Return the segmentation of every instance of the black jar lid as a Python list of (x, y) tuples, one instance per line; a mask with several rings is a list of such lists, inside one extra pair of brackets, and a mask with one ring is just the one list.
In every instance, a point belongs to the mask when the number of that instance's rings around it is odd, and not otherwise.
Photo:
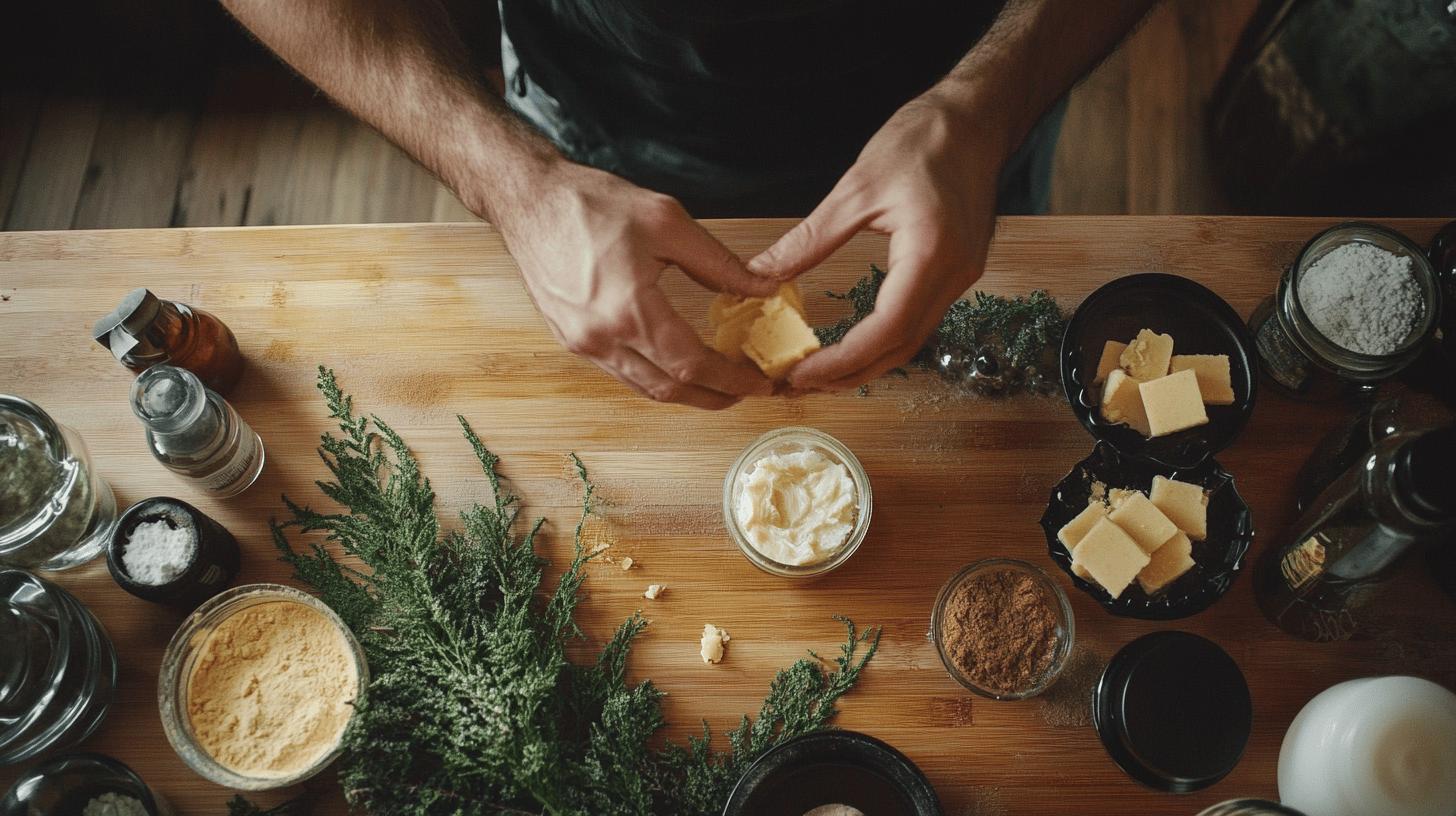
[(1251, 699), (1245, 677), (1230, 656), (1214, 642), (1186, 632), (1166, 631), (1146, 635), (1125, 646), (1110, 661), (1093, 692), (1093, 719), (1097, 732), (1110, 756), (1129, 776), (1150, 787), (1179, 794), (1203, 789), (1226, 776), (1238, 763), (1250, 734), (1252, 715)]
[[(128, 593), (148, 601), (186, 607), (195, 606), (228, 586), (240, 567), (241, 555), (238, 542), (225, 528), (190, 504), (171, 497), (152, 497), (135, 503), (119, 516), (113, 527), (107, 554), (108, 568), (116, 583)], [(163, 520), (173, 529), (186, 528), (192, 532), (193, 546), (192, 558), (187, 567), (172, 580), (162, 584), (144, 584), (133, 579), (125, 569), (123, 552), (133, 531), (143, 522)]]

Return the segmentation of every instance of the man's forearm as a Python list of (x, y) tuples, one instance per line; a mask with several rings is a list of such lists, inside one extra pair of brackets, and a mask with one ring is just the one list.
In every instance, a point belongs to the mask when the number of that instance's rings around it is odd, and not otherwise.
[(511, 200), (529, 194), (526, 188), (532, 177), (560, 156), (549, 142), (514, 114), (487, 86), (449, 20), (446, 10), (435, 0), (221, 0), (234, 16), (287, 62), (344, 107), (394, 141), (459, 194), (466, 206), (494, 223), (499, 209)]
[(1157, 0), (1010, 0), (984, 36), (932, 91), (978, 121), (974, 123), (1008, 155), (1020, 144), (1041, 116), (1135, 26)]

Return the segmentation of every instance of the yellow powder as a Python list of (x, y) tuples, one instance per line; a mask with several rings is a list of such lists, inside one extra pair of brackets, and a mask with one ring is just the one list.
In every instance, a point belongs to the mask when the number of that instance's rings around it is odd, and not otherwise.
[(288, 777), (309, 767), (336, 746), (353, 711), (351, 704), (357, 695), (359, 678), (348, 643), (333, 622), (319, 611), (296, 601), (269, 601), (243, 609), (220, 622), (204, 641), (188, 680), (187, 714), (196, 740), (214, 760), (237, 774), (257, 778)]

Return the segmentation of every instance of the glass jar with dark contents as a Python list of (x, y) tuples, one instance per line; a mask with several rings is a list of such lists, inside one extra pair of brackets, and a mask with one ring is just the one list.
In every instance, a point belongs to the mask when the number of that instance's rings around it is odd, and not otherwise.
[[(1287, 394), (1301, 399), (1322, 400), (1352, 391), (1369, 390), (1397, 374), (1416, 360), (1436, 328), (1441, 306), (1441, 293), (1431, 263), (1419, 247), (1401, 234), (1378, 225), (1353, 222), (1335, 226), (1311, 238), (1281, 278), (1275, 292), (1255, 309), (1249, 322), (1263, 370), (1273, 384)], [(1330, 252), (1349, 245), (1368, 245), (1407, 261), (1421, 300), (1421, 310), (1403, 340), (1384, 353), (1365, 353), (1345, 347), (1321, 331), (1301, 298), (1302, 281), (1312, 268)]]

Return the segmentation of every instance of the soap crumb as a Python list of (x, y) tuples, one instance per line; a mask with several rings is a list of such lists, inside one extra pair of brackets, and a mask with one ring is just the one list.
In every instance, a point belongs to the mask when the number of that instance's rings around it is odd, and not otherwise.
[(1100, 480), (1095, 480), (1091, 482), (1090, 488), (1089, 503), (1093, 502), (1106, 503), (1108, 487), (1105, 483)]
[(705, 624), (700, 642), (700, 656), (705, 664), (717, 664), (723, 659), (725, 646), (731, 639), (726, 631), (710, 623)]
[(632, 569), (634, 562), (632, 558), (629, 556), (623, 558), (620, 565), (623, 571), (627, 571)]
[(666, 585), (654, 584), (650, 584), (644, 593), (644, 597), (649, 600), (656, 600), (662, 592), (666, 590)]

